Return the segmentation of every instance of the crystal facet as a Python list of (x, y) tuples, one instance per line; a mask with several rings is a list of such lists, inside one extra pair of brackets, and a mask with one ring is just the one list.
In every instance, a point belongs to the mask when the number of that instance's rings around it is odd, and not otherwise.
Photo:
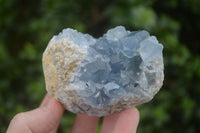
[(53, 37), (50, 41), (43, 55), (43, 67), (46, 84), (46, 88), (49, 94), (58, 100), (69, 110), (78, 114), (86, 112), (89, 115), (100, 116), (104, 116), (112, 113), (119, 112), (127, 108), (130, 108), (143, 103), (150, 101), (159, 90), (161, 88), (164, 77), (163, 70), (164, 69), (162, 52), (163, 46), (157, 40), (155, 36), (150, 36), (147, 31), (136, 31), (132, 32), (128, 31), (122, 26), (118, 26), (118, 27), (111, 29), (101, 37), (97, 39), (87, 34), (83, 34), (72, 29), (65, 29), (58, 35)]

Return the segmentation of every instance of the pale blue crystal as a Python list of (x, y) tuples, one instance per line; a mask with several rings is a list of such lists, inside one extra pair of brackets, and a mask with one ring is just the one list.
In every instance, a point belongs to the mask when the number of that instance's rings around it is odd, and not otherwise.
[[(68, 43), (75, 45), (85, 50), (85, 57), (81, 61), (78, 66), (72, 80), (66, 82), (78, 88), (58, 86), (57, 99), (59, 100), (71, 111), (75, 113), (82, 113), (86, 112), (90, 115), (101, 116), (107, 115), (111, 113), (118, 112), (131, 107), (147, 102), (152, 99), (154, 95), (158, 92), (162, 84), (164, 78), (163, 69), (163, 59), (162, 52), (163, 46), (157, 40), (155, 36), (150, 36), (147, 31), (136, 31), (132, 32), (128, 31), (123, 26), (119, 26), (110, 30), (100, 38), (96, 39), (89, 35), (80, 33), (72, 29), (64, 29), (62, 33), (52, 39), (49, 45), (64, 39)], [(69, 101), (69, 92), (77, 96), (75, 103), (73, 100)], [(54, 64), (57, 71), (62, 71), (56, 64)], [(55, 53), (52, 52), (53, 58)], [(62, 84), (62, 80), (61, 82), (58, 84)], [(67, 60), (63, 62), (69, 61)]]

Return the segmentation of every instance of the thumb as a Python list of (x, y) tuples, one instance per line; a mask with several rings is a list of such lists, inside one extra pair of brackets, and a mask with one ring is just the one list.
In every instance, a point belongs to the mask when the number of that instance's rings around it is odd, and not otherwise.
[(52, 133), (56, 132), (57, 129), (64, 110), (62, 106), (59, 102), (47, 95), (46, 96), (43, 101), (39, 108), (35, 109), (31, 111), (20, 113), (15, 116), (12, 120), (8, 128), (7, 133), (43, 133), (45, 132)]

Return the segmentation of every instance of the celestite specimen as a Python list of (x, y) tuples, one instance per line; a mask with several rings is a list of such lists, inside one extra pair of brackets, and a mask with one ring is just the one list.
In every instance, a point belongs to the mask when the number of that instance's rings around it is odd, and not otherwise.
[(157, 40), (155, 36), (150, 36), (147, 31), (136, 31), (132, 32), (128, 31), (122, 26), (118, 26), (118, 27), (111, 29), (101, 37), (97, 39), (87, 34), (83, 34), (72, 29), (65, 29), (58, 35), (53, 37), (50, 41), (43, 55), (43, 67), (46, 84), (46, 88), (49, 94), (61, 102), (66, 108), (72, 112), (80, 114), (85, 112), (89, 115), (98, 116), (104, 116), (112, 113), (119, 112), (127, 108), (130, 108), (143, 103), (150, 101), (159, 90), (161, 88), (164, 77), (163, 70), (164, 69), (162, 52), (163, 47)]

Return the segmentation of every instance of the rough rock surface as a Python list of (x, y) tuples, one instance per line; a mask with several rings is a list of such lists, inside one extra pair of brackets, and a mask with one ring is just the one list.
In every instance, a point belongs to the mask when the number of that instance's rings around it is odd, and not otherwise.
[(133, 31), (135, 32), (126, 31), (124, 27), (119, 26), (110, 30), (101, 37), (97, 39), (87, 34), (83, 34), (72, 29), (65, 29), (58, 35), (53, 37), (50, 41), (43, 55), (43, 67), (46, 84), (46, 88), (49, 94), (58, 100), (69, 110), (75, 113), (82, 113), (86, 112), (90, 115), (99, 116), (104, 116), (112, 113), (119, 112), (127, 108), (130, 108), (143, 103), (150, 101), (159, 90), (161, 88), (164, 77), (163, 70), (163, 60), (162, 51), (163, 47), (157, 40), (155, 36), (150, 36), (147, 31)]

